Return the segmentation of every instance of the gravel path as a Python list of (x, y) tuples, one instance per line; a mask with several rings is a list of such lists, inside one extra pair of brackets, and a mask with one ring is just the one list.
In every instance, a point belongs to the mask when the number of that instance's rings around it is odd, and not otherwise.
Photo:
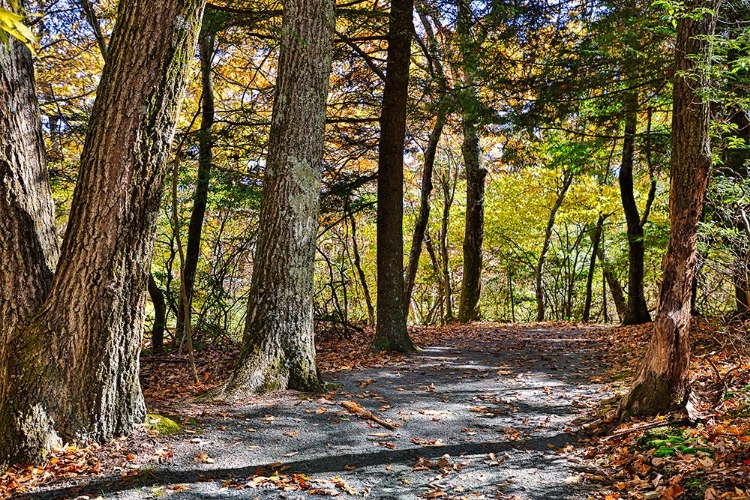
[[(594, 487), (583, 479), (583, 462), (578, 456), (574, 421), (595, 401), (605, 396), (602, 386), (590, 382), (590, 377), (602, 373), (603, 346), (574, 327), (523, 327), (515, 329), (483, 326), (473, 338), (457, 338), (408, 357), (398, 357), (387, 366), (338, 372), (327, 379), (333, 389), (323, 398), (288, 392), (260, 399), (247, 406), (190, 405), (183, 408), (195, 416), (194, 424), (176, 436), (152, 440), (140, 466), (127, 477), (104, 478), (56, 489), (52, 486), (24, 497), (37, 499), (82, 497), (203, 499), (226, 498), (312, 498), (322, 494), (354, 495), (382, 499), (455, 498), (586, 499)], [(376, 415), (399, 426), (390, 431), (345, 411), (340, 402), (353, 400)], [(145, 462), (150, 456), (162, 456), (161, 462)], [(164, 458), (169, 449), (174, 456)]]

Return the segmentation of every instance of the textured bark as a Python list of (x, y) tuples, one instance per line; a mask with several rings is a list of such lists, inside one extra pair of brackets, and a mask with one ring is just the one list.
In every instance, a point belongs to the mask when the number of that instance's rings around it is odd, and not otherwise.
[(459, 322), (464, 323), (480, 319), (479, 301), (481, 292), (482, 251), (484, 230), (484, 201), (485, 179), (488, 171), (482, 167), (480, 160), (479, 127), (477, 121), (465, 112), (463, 124), (463, 138), (462, 149), (467, 181), (467, 193), (465, 227), (463, 246), (463, 276), (459, 304), (458, 318)]
[(484, 231), (484, 194), (487, 171), (481, 164), (479, 101), (475, 75), (477, 64), (476, 42), (471, 31), (474, 19), (470, 0), (456, 0), (458, 41), (461, 55), (461, 68), (464, 88), (459, 97), (462, 110), (462, 129), (463, 139), (461, 147), (466, 176), (466, 203), (465, 228), (463, 244), (463, 274), (459, 302), (458, 321), (462, 323), (479, 320), (481, 315), (479, 305), (481, 290), (482, 251)]
[(171, 0), (167, 1), (125, 0), (119, 3), (118, 19), (90, 121), (89, 131), (81, 157), (80, 170), (60, 259), (48, 297), (24, 330), (15, 333), (9, 344), (15, 355), (9, 359), (0, 410), (0, 461), (41, 461), (52, 443), (59, 441), (104, 441), (131, 431), (146, 415), (138, 378), (138, 360), (144, 315), (144, 299), (160, 197), (170, 145), (203, 7), (203, 0)]
[(152, 342), (152, 351), (155, 353), (162, 352), (164, 344), (164, 333), (166, 325), (166, 304), (164, 294), (156, 282), (152, 274), (149, 274), (148, 283), (148, 292), (154, 308), (154, 321), (151, 338)]
[(182, 334), (186, 308), (191, 307), (197, 266), (199, 258), (203, 223), (206, 210), (213, 156), (213, 128), (215, 112), (213, 83), (211, 72), (211, 62), (214, 50), (214, 34), (204, 34), (199, 41), (199, 49), (202, 87), (201, 96), (201, 123), (199, 133), (199, 156), (197, 177), (189, 226), (185, 254), (185, 263), (182, 273), (185, 288), (186, 306), (180, 293), (177, 318), (177, 335)]
[(603, 230), (603, 224), (605, 220), (605, 216), (600, 214), (592, 236), (592, 248), (587, 279), (584, 308), (582, 315), (582, 319), (584, 322), (588, 322), (590, 318), (590, 314), (593, 291), (593, 281), (596, 264), (596, 259)]
[(688, 13), (697, 8), (711, 9), (713, 13), (696, 20), (686, 16), (679, 19), (676, 49), (676, 74), (673, 93), (670, 216), (671, 223), (669, 244), (663, 263), (663, 276), (658, 310), (651, 340), (630, 392), (623, 400), (620, 409), (621, 417), (627, 418), (633, 415), (649, 415), (666, 412), (685, 403), (689, 392), (690, 324), (691, 289), (696, 263), (697, 232), (712, 159), (709, 136), (710, 109), (702, 94), (708, 83), (706, 76), (699, 72), (698, 64), (710, 64), (710, 37), (715, 31), (718, 0), (696, 0), (685, 5)]
[(536, 288), (535, 292), (537, 305), (537, 321), (544, 321), (546, 313), (546, 306), (544, 298), (544, 270), (548, 253), (551, 243), (551, 239), (557, 214), (562, 205), (564, 199), (573, 179), (573, 174), (570, 170), (563, 173), (563, 183), (557, 191), (557, 197), (551, 211), (549, 216), (542, 248), (537, 263), (535, 273), (535, 278)]
[(334, 0), (287, 0), (284, 4), (281, 50), (270, 134), (269, 148), (259, 222), (261, 228), (254, 263), (247, 318), (240, 358), (229, 380), (215, 395), (220, 398), (238, 398), (248, 394), (289, 388), (316, 392), (323, 389), (315, 363), (313, 312), (315, 242), (317, 233), (328, 82), (331, 66), (331, 52), (334, 23)]
[(433, 183), (432, 179), (436, 154), (438, 146), (447, 117), (447, 106), (440, 102), (436, 120), (430, 135), (424, 157), (424, 165), (421, 188), (419, 213), (415, 224), (408, 261), (405, 274), (405, 281), (404, 300), (406, 305), (410, 304), (425, 235), (425, 231), (429, 222), (430, 208), (430, 198), (433, 188)]
[(644, 232), (634, 194), (633, 177), (633, 172), (635, 152), (635, 138), (637, 126), (637, 96), (630, 96), (626, 105), (625, 132), (619, 178), (619, 183), (622, 203), (625, 214), (627, 229), (629, 265), (628, 278), (628, 297), (626, 314), (622, 321), (623, 325), (640, 324), (651, 321), (644, 293), (644, 261), (645, 247), (643, 238)]
[[(32, 59), (28, 49), (11, 37), (9, 45), (0, 44), (0, 375), (0, 388), (5, 378), (5, 350), (13, 330), (26, 320), (31, 313), (41, 305), (50, 288), (58, 256), (58, 246), (54, 220), (54, 205), (48, 180), (38, 103), (35, 87)], [(0, 7), (9, 8), (7, 1), (0, 0)]]
[(408, 353), (416, 350), (406, 329), (406, 307), (404, 301), (403, 251), (403, 156), (406, 128), (406, 112), (413, 23), (413, 0), (392, 0), (389, 26), (387, 64), (380, 124), (380, 134), (378, 168), (377, 253), (378, 286), (377, 293), (377, 320), (376, 333), (372, 350), (390, 350)]

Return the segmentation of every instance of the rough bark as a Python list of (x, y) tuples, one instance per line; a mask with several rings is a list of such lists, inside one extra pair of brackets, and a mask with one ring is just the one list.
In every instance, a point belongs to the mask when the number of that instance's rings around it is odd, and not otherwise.
[(187, 305), (183, 303), (182, 294), (180, 296), (177, 319), (177, 335), (181, 334), (183, 329), (186, 308), (191, 307), (202, 235), (202, 228), (206, 210), (213, 157), (213, 127), (215, 114), (214, 95), (211, 65), (214, 49), (214, 35), (209, 33), (202, 35), (199, 41), (199, 46), (201, 77), (201, 123), (199, 131), (199, 156), (197, 177), (193, 200), (193, 205), (188, 230), (185, 254), (185, 264), (181, 274), (184, 283)]
[(605, 216), (600, 214), (592, 236), (592, 248), (587, 278), (584, 307), (582, 315), (582, 319), (584, 322), (588, 322), (590, 318), (590, 314), (593, 292), (593, 281), (596, 264), (596, 259), (603, 230), (603, 224), (605, 220)]
[(484, 194), (487, 171), (481, 164), (479, 101), (475, 75), (477, 63), (477, 45), (471, 31), (474, 20), (470, 1), (465, 0), (456, 0), (458, 37), (464, 88), (459, 97), (462, 115), (462, 129), (463, 139), (461, 147), (466, 176), (466, 204), (465, 227), (463, 245), (463, 274), (459, 302), (458, 321), (462, 323), (479, 320), (481, 315), (479, 305), (481, 290), (482, 251), (484, 231)]
[(438, 111), (435, 123), (429, 137), (428, 144), (424, 156), (424, 165), (421, 188), (419, 213), (415, 224), (408, 261), (405, 273), (405, 281), (404, 300), (406, 305), (410, 304), (423, 243), (430, 213), (430, 198), (433, 188), (433, 183), (432, 179), (436, 154), (441, 135), (447, 119), (447, 106), (441, 102), (438, 106)]
[(673, 95), (670, 212), (670, 238), (663, 264), (663, 277), (653, 334), (646, 353), (630, 391), (621, 404), (620, 413), (624, 419), (634, 415), (649, 415), (666, 412), (685, 403), (689, 392), (689, 371), (690, 349), (689, 345), (691, 290), (696, 261), (697, 232), (712, 159), (709, 136), (710, 109), (708, 103), (704, 100), (703, 91), (709, 82), (699, 65), (710, 64), (710, 36), (714, 34), (719, 0), (695, 0), (686, 4), (687, 14), (698, 8), (707, 8), (714, 14), (705, 14), (698, 20), (687, 15), (679, 19), (676, 49), (676, 73)]
[(545, 321), (546, 307), (544, 296), (544, 270), (548, 253), (551, 243), (551, 239), (557, 214), (562, 205), (564, 199), (573, 179), (573, 175), (572, 171), (564, 171), (562, 184), (557, 191), (557, 197), (551, 211), (549, 216), (542, 248), (537, 263), (535, 271), (535, 278), (536, 288), (535, 292), (537, 305), (537, 321)]
[(482, 250), (484, 230), (484, 193), (487, 170), (482, 168), (480, 160), (479, 127), (477, 121), (465, 113), (463, 124), (463, 138), (462, 149), (467, 181), (467, 193), (465, 227), (463, 246), (463, 276), (460, 295), (458, 317), (459, 322), (464, 323), (480, 319), (479, 301), (481, 293)]
[(153, 274), (149, 274), (148, 285), (148, 292), (154, 308), (154, 322), (152, 328), (151, 340), (153, 353), (157, 353), (162, 351), (164, 346), (164, 333), (166, 325), (166, 303), (163, 292), (159, 287), (154, 278)]
[(315, 363), (313, 311), (315, 242), (317, 233), (328, 83), (331, 67), (334, 8), (334, 0), (287, 0), (284, 4), (281, 50), (269, 141), (269, 153), (265, 172), (259, 224), (261, 228), (255, 257), (246, 324), (239, 361), (229, 380), (217, 393), (218, 397), (238, 398), (248, 394), (289, 388), (317, 392), (323, 388)]
[(634, 194), (633, 177), (633, 172), (635, 153), (635, 139), (637, 128), (637, 96), (630, 96), (626, 104), (625, 131), (619, 177), (619, 184), (623, 208), (626, 220), (627, 230), (629, 265), (628, 278), (628, 297), (626, 314), (622, 321), (623, 325), (640, 324), (651, 321), (644, 293), (644, 263), (645, 247), (643, 238), (644, 232)]
[[(29, 50), (11, 37), (8, 46), (0, 43), (0, 374), (5, 371), (5, 349), (13, 330), (24, 322), (29, 315), (41, 305), (50, 288), (58, 256), (58, 244), (54, 219), (54, 206), (47, 173), (38, 102), (36, 94), (33, 63)], [(8, 2), (0, 0), (0, 7), (9, 8)], [(6, 375), (0, 376), (0, 388)]]
[(157, 215), (169, 148), (204, 4), (203, 0), (125, 1), (119, 3), (117, 23), (92, 112), (88, 134), (81, 157), (79, 176), (59, 262), (49, 295), (28, 326), (14, 334), (9, 344), (15, 355), (9, 359), (0, 410), (0, 464), (16, 461), (41, 462), (51, 444), (60, 441), (104, 441), (131, 431), (146, 415), (138, 378), (138, 360), (144, 315), (144, 301)]
[(411, 46), (413, 30), (413, 0), (392, 0), (389, 24), (387, 61), (380, 125), (380, 134), (378, 168), (377, 251), (378, 284), (377, 295), (377, 324), (372, 349), (378, 351), (389, 350), (407, 353), (416, 351), (406, 329), (406, 306), (404, 301), (403, 250), (403, 156), (406, 128), (406, 114)]

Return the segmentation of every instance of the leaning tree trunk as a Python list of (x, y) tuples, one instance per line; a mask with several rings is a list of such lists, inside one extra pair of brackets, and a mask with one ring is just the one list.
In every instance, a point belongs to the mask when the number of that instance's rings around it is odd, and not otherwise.
[[(41, 305), (50, 288), (58, 254), (58, 246), (54, 216), (54, 205), (48, 180), (38, 101), (36, 94), (32, 58), (28, 49), (12, 37), (7, 45), (0, 43), (0, 389), (6, 377), (5, 350), (13, 330), (21, 325), (31, 313)], [(8, 2), (0, 0), (0, 7), (9, 8)]]
[(270, 133), (269, 148), (259, 222), (261, 229), (255, 257), (245, 332), (239, 361), (228, 381), (214, 396), (221, 398), (238, 398), (248, 394), (289, 388), (317, 392), (323, 389), (316, 366), (313, 324), (314, 264), (324, 139), (328, 82), (331, 68), (334, 0), (287, 0), (284, 4), (281, 51)]
[[(663, 265), (663, 276), (658, 310), (650, 343), (631, 390), (621, 403), (620, 414), (624, 419), (634, 415), (650, 415), (665, 412), (685, 403), (689, 392), (688, 378), (689, 374), (690, 348), (689, 344), (691, 291), (696, 261), (697, 233), (712, 159), (709, 136), (710, 110), (704, 94), (708, 84), (705, 65), (710, 65), (710, 37), (714, 34), (719, 0), (695, 0), (687, 5), (686, 15), (679, 20), (676, 50), (676, 73), (673, 95), (670, 213), (670, 238)], [(691, 18), (692, 9), (705, 8), (710, 10), (699, 19)]]
[(561, 187), (557, 191), (557, 197), (551, 211), (549, 216), (542, 248), (537, 263), (535, 271), (535, 291), (537, 306), (537, 321), (544, 321), (546, 314), (546, 306), (544, 298), (544, 270), (548, 253), (551, 243), (551, 239), (557, 214), (563, 203), (564, 199), (573, 179), (573, 175), (572, 171), (565, 171), (563, 174), (563, 182)]
[(406, 306), (404, 301), (403, 250), (403, 156), (406, 128), (406, 111), (408, 96), (409, 73), (413, 27), (413, 0), (392, 0), (389, 26), (387, 64), (380, 124), (380, 137), (378, 166), (377, 257), (378, 282), (377, 293), (377, 324), (372, 349), (377, 351), (390, 350), (408, 353), (416, 351), (406, 328)]
[(122, 0), (119, 5), (116, 26), (91, 117), (89, 131), (81, 158), (80, 170), (60, 259), (48, 297), (29, 323), (13, 335), (9, 347), (15, 353), (8, 363), (0, 413), (0, 462), (20, 461), (41, 462), (52, 444), (63, 441), (104, 441), (127, 433), (146, 416), (138, 378), (138, 363), (144, 315), (144, 300), (162, 185), (167, 169), (167, 158), (205, 0)]
[(444, 100), (438, 104), (436, 121), (430, 134), (427, 147), (424, 156), (424, 166), (421, 187), (419, 215), (415, 224), (408, 261), (405, 273), (405, 279), (404, 301), (407, 312), (415, 284), (416, 276), (426, 229), (429, 221), (430, 209), (430, 198), (433, 188), (432, 178), (437, 150), (440, 138), (447, 119), (447, 106)]
[(623, 320), (623, 325), (641, 324), (651, 321), (644, 293), (644, 261), (645, 249), (643, 228), (634, 195), (633, 176), (635, 149), (635, 139), (637, 128), (637, 96), (629, 96), (626, 106), (625, 131), (619, 179), (620, 192), (627, 225), (628, 253), (629, 258), (627, 311)]
[(588, 322), (590, 318), (590, 313), (592, 301), (593, 289), (593, 281), (596, 263), (596, 259), (603, 230), (603, 224), (605, 220), (605, 216), (601, 213), (600, 215), (591, 237), (592, 241), (592, 248), (587, 277), (584, 308), (583, 310), (582, 317), (583, 322)]
[(203, 223), (206, 211), (213, 156), (213, 127), (215, 115), (214, 95), (211, 64), (214, 51), (214, 34), (208, 33), (202, 35), (199, 41), (199, 46), (201, 77), (201, 123), (199, 131), (199, 154), (197, 178), (193, 200), (193, 206), (188, 231), (185, 255), (185, 264), (181, 274), (184, 282), (185, 301), (181, 293), (177, 312), (177, 334), (181, 335), (183, 331), (186, 311), (191, 307), (197, 266), (199, 258)]

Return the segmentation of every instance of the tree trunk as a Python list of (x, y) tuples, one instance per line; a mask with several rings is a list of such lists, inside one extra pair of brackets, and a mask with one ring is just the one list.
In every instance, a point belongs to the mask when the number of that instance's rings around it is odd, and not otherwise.
[[(620, 323), (624, 317), (627, 310), (627, 302), (621, 285), (607, 260), (605, 251), (600, 241), (598, 256), (602, 266), (603, 277), (610, 289), (611, 294), (614, 301)], [(606, 295), (604, 299), (606, 301)]]
[(406, 110), (408, 98), (409, 71), (413, 28), (413, 0), (392, 0), (389, 26), (387, 64), (380, 124), (380, 135), (378, 169), (377, 252), (378, 285), (377, 294), (377, 327), (372, 349), (378, 351), (388, 350), (408, 353), (416, 351), (406, 329), (406, 306), (404, 301), (403, 250), (403, 156), (406, 128)]
[(599, 217), (592, 236), (592, 248), (586, 287), (585, 298), (585, 302), (582, 317), (583, 322), (588, 322), (590, 318), (590, 314), (593, 291), (593, 281), (596, 264), (596, 259), (603, 230), (603, 224), (605, 220), (604, 214), (599, 216)]
[(467, 180), (467, 199), (465, 227), (463, 246), (463, 277), (459, 302), (458, 322), (465, 323), (480, 319), (479, 301), (481, 292), (482, 249), (484, 230), (484, 193), (487, 170), (481, 167), (480, 160), (479, 128), (475, 119), (465, 111), (463, 125), (463, 137), (462, 150)]
[[(624, 419), (634, 415), (651, 415), (668, 411), (685, 403), (689, 392), (689, 371), (690, 349), (689, 345), (691, 290), (696, 261), (697, 232), (712, 159), (709, 136), (710, 110), (703, 93), (708, 84), (706, 70), (700, 65), (710, 65), (710, 37), (714, 34), (719, 0), (695, 0), (686, 5), (686, 15), (679, 19), (676, 49), (676, 73), (673, 95), (670, 212), (670, 238), (663, 264), (663, 274), (658, 311), (651, 340), (630, 392), (622, 401), (620, 413)], [(711, 9), (699, 19), (692, 19), (689, 14), (696, 8)]]
[(9, 343), (14, 355), (8, 362), (0, 412), (0, 462), (41, 462), (52, 444), (63, 441), (104, 441), (127, 433), (146, 416), (138, 378), (138, 363), (144, 315), (144, 300), (153, 239), (169, 148), (204, 4), (203, 0), (175, 0), (163, 1), (123, 0), (119, 5), (117, 23), (92, 112), (88, 134), (81, 158), (80, 171), (59, 263), (48, 298), (26, 327), (18, 330)]
[[(439, 249), (441, 256), (442, 279), (445, 308), (444, 323), (449, 323), (454, 319), (453, 306), (453, 296), (452, 289), (449, 257), (448, 236), (450, 212), (455, 195), (456, 181), (455, 176), (450, 183), (447, 174), (442, 184), (443, 198), (443, 211), (441, 219), (441, 227), (439, 235)], [(458, 171), (456, 168), (455, 172), (457, 176)]]
[(435, 159), (439, 142), (447, 117), (447, 107), (444, 102), (440, 102), (435, 123), (431, 132), (424, 156), (424, 166), (421, 189), (419, 214), (415, 224), (405, 277), (405, 304), (410, 304), (414, 285), (426, 229), (429, 221), (430, 209), (430, 197), (433, 187), (432, 179)]
[(640, 324), (651, 321), (644, 293), (644, 261), (645, 247), (643, 237), (644, 233), (634, 195), (633, 174), (635, 151), (635, 139), (637, 128), (637, 95), (632, 95), (627, 97), (625, 132), (619, 178), (620, 191), (627, 227), (629, 265), (628, 278), (628, 294), (627, 309), (622, 325)]
[[(746, 111), (734, 105), (729, 111), (729, 122), (736, 126), (736, 131), (733, 135), (737, 139), (742, 139), (745, 147), (728, 149), (724, 154), (724, 163), (731, 173), (739, 178), (746, 178), (748, 174), (746, 164), (750, 156), (747, 148), (750, 147), (750, 120)], [(748, 250), (741, 245), (737, 245), (734, 249), (734, 262), (733, 282), (735, 289), (735, 306), (736, 314), (747, 318), (750, 314), (750, 271), (749, 267), (750, 257)], [(748, 217), (745, 207), (740, 206), (736, 208), (740, 213), (737, 219), (741, 220), (735, 226), (750, 238), (750, 228), (747, 223)]]
[(361, 260), (357, 238), (357, 229), (354, 214), (350, 214), (350, 220), (352, 231), (351, 237), (352, 241), (353, 257), (353, 263), (356, 269), (362, 289), (368, 313), (368, 326), (373, 327), (375, 326), (375, 311), (364, 271), (361, 264)]
[[(201, 97), (201, 123), (199, 133), (199, 156), (197, 177), (193, 201), (193, 206), (188, 231), (185, 255), (185, 265), (182, 271), (182, 278), (184, 282), (187, 307), (191, 307), (197, 266), (199, 258), (203, 223), (207, 206), (207, 201), (213, 157), (212, 151), (213, 145), (213, 129), (215, 110), (213, 85), (211, 71), (211, 63), (214, 51), (214, 35), (209, 33), (202, 36), (199, 41), (200, 64), (202, 88)], [(180, 294), (177, 318), (177, 335), (181, 334), (183, 329), (186, 307)]]
[[(32, 58), (28, 48), (10, 36), (9, 45), (0, 43), (0, 375), (0, 390), (5, 378), (5, 350), (13, 330), (19, 327), (41, 304), (49, 291), (58, 256), (58, 245), (54, 215), (54, 206), (48, 178)], [(11, 8), (7, 1), (0, 0), (0, 7)]]
[(462, 110), (462, 126), (463, 140), (461, 149), (465, 168), (467, 185), (465, 227), (463, 246), (463, 276), (459, 301), (458, 319), (461, 324), (480, 319), (479, 303), (481, 292), (482, 251), (484, 231), (484, 194), (487, 171), (481, 165), (480, 128), (480, 106), (475, 78), (478, 46), (471, 31), (474, 23), (474, 18), (470, 0), (456, 0), (458, 42), (461, 55), (461, 69), (463, 73), (463, 90), (459, 97)]
[(252, 393), (260, 393), (289, 388), (314, 392), (323, 390), (315, 361), (313, 310), (315, 242), (317, 233), (328, 84), (331, 69), (332, 41), (335, 19), (333, 0), (287, 0), (284, 4), (281, 51), (269, 140), (269, 152), (265, 174), (259, 223), (261, 228), (255, 256), (245, 331), (239, 361), (228, 381), (215, 395), (222, 397), (240, 398)]
[(562, 205), (566, 194), (573, 180), (573, 175), (572, 171), (565, 171), (563, 174), (563, 181), (562, 185), (557, 191), (557, 197), (550, 214), (545, 232), (545, 236), (542, 249), (540, 253), (535, 272), (537, 312), (537, 321), (545, 321), (546, 310), (544, 296), (544, 284), (543, 279), (544, 269), (551, 242), (552, 234), (557, 214)]
[(152, 342), (152, 352), (157, 353), (163, 351), (164, 343), (164, 333), (166, 325), (166, 304), (163, 291), (159, 287), (154, 278), (153, 274), (149, 274), (148, 285), (148, 292), (154, 308), (154, 321), (151, 338)]

